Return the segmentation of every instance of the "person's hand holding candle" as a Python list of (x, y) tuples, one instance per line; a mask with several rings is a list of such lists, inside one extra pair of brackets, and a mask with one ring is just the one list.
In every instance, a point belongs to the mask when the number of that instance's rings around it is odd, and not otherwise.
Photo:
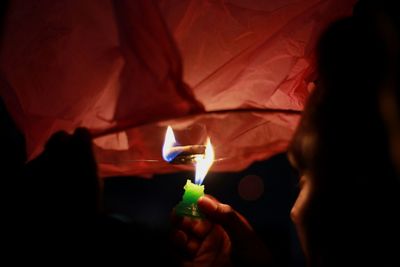
[(270, 251), (258, 237), (248, 222), (243, 216), (228, 205), (220, 203), (215, 199), (209, 196), (204, 196), (199, 199), (197, 204), (200, 210), (206, 219), (198, 220), (186, 217), (180, 217), (174, 216), (174, 224), (175, 228), (173, 240), (181, 253), (182, 266), (266, 266), (271, 266), (272, 262)]
[(190, 266), (194, 267), (207, 266), (230, 266), (230, 259), (231, 243), (226, 233), (220, 225), (216, 225), (205, 219), (200, 220), (192, 217), (176, 215), (176, 213), (173, 213), (173, 222), (174, 230), (172, 236), (172, 240), (175, 245), (175, 250), (177, 259), (181, 266)]
[[(183, 152), (181, 151), (190, 152), (181, 158), (190, 157), (195, 164), (195, 185), (188, 179), (184, 187), (185, 191), (181, 202), (176, 206), (173, 214), (175, 230), (173, 236), (173, 240), (180, 252), (180, 260), (183, 266), (216, 266), (230, 266), (239, 264), (245, 266), (267, 266), (271, 261), (270, 253), (266, 247), (257, 236), (250, 225), (245, 218), (229, 206), (221, 203), (209, 196), (204, 196), (204, 186), (202, 183), (214, 160), (214, 152), (209, 137), (205, 145), (189, 146), (179, 146), (176, 140), (171, 127), (167, 128), (163, 149), (163, 156), (166, 161), (171, 162)], [(201, 148), (203, 149), (200, 154), (196, 154), (192, 148)], [(176, 162), (189, 162), (192, 160), (180, 160)]]

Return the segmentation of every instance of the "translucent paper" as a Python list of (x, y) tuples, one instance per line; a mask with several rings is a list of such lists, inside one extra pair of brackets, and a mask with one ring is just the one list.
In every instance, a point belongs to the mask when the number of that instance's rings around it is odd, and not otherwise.
[[(5, 22), (0, 54), (1, 94), (11, 114), (26, 137), (28, 154), (31, 159), (41, 152), (47, 139), (58, 130), (71, 131), (77, 127), (87, 127), (99, 138), (94, 139), (96, 154), (102, 175), (148, 175), (178, 170), (176, 166), (168, 165), (161, 160), (161, 149), (166, 126), (187, 127), (200, 123), (206, 126), (217, 155), (221, 160), (213, 166), (212, 170), (238, 171), (256, 160), (260, 160), (285, 150), (308, 94), (307, 84), (315, 79), (313, 53), (318, 36), (331, 21), (349, 14), (355, 1), (338, 0), (304, 1), (285, 0), (273, 1), (258, 0), (244, 1), (160, 0), (156, 1), (142, 0), (104, 0), (34, 1), (16, 0), (11, 2)], [(264, 109), (261, 113), (241, 112), (201, 115), (206, 111), (225, 110)]]

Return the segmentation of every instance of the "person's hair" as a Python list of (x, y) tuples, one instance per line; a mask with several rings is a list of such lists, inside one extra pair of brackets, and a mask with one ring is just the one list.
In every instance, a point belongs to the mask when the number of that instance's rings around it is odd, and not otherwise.
[[(377, 266), (400, 266), (395, 244), (400, 242), (399, 235), (400, 188), (390, 156), (387, 132), (379, 108), (379, 89), (385, 79), (388, 56), (385, 45), (375, 24), (369, 20), (355, 16), (335, 22), (321, 37), (318, 48), (318, 61), (319, 79), (317, 87), (311, 94), (296, 136), (293, 142), (292, 149), (303, 167), (311, 171), (317, 189), (312, 200), (306, 220), (312, 266), (363, 266), (368, 263)], [(304, 151), (298, 144), (302, 136), (313, 135), (313, 143), (311, 151)]]

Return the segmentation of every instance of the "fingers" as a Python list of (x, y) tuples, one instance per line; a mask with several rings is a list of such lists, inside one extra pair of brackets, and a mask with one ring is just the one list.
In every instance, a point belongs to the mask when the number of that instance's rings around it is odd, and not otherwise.
[(231, 246), (231, 243), (227, 234), (224, 230), (220, 225), (214, 224), (210, 232), (207, 236), (204, 242), (208, 245), (201, 247), (198, 253), (198, 257), (196, 258), (197, 264), (198, 262), (200, 267), (206, 265), (200, 263), (209, 261), (211, 255), (209, 254), (214, 254), (213, 260), (214, 264), (213, 266), (227, 266), (223, 264), (217, 264), (217, 258), (221, 258), (219, 260), (224, 262), (228, 261), (227, 258), (229, 254)]
[(218, 199), (211, 195), (206, 194), (205, 197), (206, 197), (218, 203), (221, 203)]
[[(211, 228), (209, 233), (203, 239), (199, 239), (188, 233), (182, 230), (177, 230), (173, 232), (172, 239), (173, 243), (177, 249), (174, 251), (179, 253), (179, 262), (185, 266), (210, 266), (209, 263), (217, 262), (217, 258), (222, 262), (229, 262), (230, 241), (226, 233), (220, 225), (213, 225)], [(221, 263), (214, 266), (226, 266)]]
[(203, 196), (198, 201), (198, 205), (200, 209), (207, 217), (211, 221), (222, 225), (232, 239), (242, 240), (248, 238), (249, 233), (254, 233), (252, 228), (245, 218), (228, 205), (220, 203), (214, 199), (207, 196)]
[(57, 149), (57, 148), (66, 144), (70, 138), (70, 136), (67, 132), (63, 131), (59, 131), (59, 132), (54, 133), (49, 139), (45, 146), (45, 151)]
[(193, 258), (198, 252), (200, 247), (204, 240), (210, 232), (212, 228), (212, 224), (207, 220), (194, 219), (189, 217), (178, 216), (174, 211), (171, 216), (171, 220), (173, 224), (174, 229), (171, 237), (173, 244), (177, 247), (181, 254), (184, 258), (189, 259)]
[(36, 178), (33, 186), (27, 190), (40, 195), (45, 203), (38, 203), (37, 206), (41, 206), (45, 211), (45, 207), (56, 210), (60, 215), (66, 214), (77, 215), (90, 214), (91, 218), (97, 213), (99, 208), (100, 188), (100, 182), (97, 175), (97, 165), (93, 154), (91, 137), (89, 131), (79, 127), (72, 135), (64, 131), (60, 131), (52, 135), (48, 141), (42, 154), (25, 166), (24, 171), (24, 176)]
[(172, 232), (171, 239), (174, 245), (179, 248), (182, 249), (184, 249), (188, 240), (188, 236), (187, 235), (184, 231), (180, 230), (174, 230), (176, 231)]
[(232, 254), (237, 262), (246, 262), (252, 264), (247, 264), (247, 266), (267, 266), (271, 261), (270, 253), (268, 248), (265, 245), (258, 237), (246, 219), (231, 207), (229, 205), (223, 204), (208, 196), (204, 196), (198, 200), (198, 205), (200, 209), (210, 221), (221, 225), (228, 235), (233, 249), (235, 253)]
[(91, 146), (91, 135), (89, 131), (87, 129), (83, 128), (77, 128), (72, 135), (64, 131), (59, 131), (53, 134), (49, 139), (46, 145), (46, 149), (51, 149), (64, 146), (69, 144), (73, 139), (75, 143), (79, 143), (79, 145), (87, 146)]
[[(173, 215), (173, 221), (177, 228), (174, 235), (175, 243), (186, 256), (188, 263), (200, 266), (204, 266), (211, 262), (217, 263), (218, 262), (226, 263), (233, 257), (238, 263), (252, 263), (245, 266), (263, 266), (269, 264), (271, 260), (269, 250), (257, 236), (250, 225), (244, 217), (233, 209), (228, 205), (224, 204), (209, 196), (204, 196), (198, 200), (198, 206), (207, 219), (201, 220)], [(214, 266), (221, 266), (224, 264), (218, 264)]]
[(201, 245), (202, 241), (203, 240), (199, 239), (195, 236), (182, 230), (174, 230), (171, 238), (173, 243), (184, 257), (185, 258), (190, 258), (194, 257), (197, 253)]
[(173, 224), (174, 228), (183, 231), (187, 235), (197, 239), (204, 239), (211, 230), (212, 226), (211, 222), (207, 220), (192, 219), (192, 218), (173, 215)]
[(186, 217), (182, 217), (184, 218), (181, 221), (181, 227), (193, 235), (197, 238), (201, 239), (203, 238), (210, 232), (212, 225), (208, 220), (204, 220), (194, 219)]
[(88, 129), (80, 127), (75, 130), (74, 135), (78, 136), (81, 139), (87, 142), (91, 142), (91, 140), (92, 138), (90, 133)]
[(89, 157), (87, 156), (93, 157), (92, 148), (92, 138), (90, 133), (87, 129), (83, 128), (77, 128), (72, 136), (71, 143), (73, 145), (73, 149), (76, 150), (81, 151), (81, 153), (83, 157)]
[(55, 161), (61, 169), (65, 164), (71, 169), (80, 170), (82, 175), (97, 174), (97, 168), (92, 149), (92, 142), (90, 132), (84, 128), (77, 128), (72, 135), (64, 131), (60, 131), (52, 135), (46, 145), (44, 153), (47, 157), (47, 161)]

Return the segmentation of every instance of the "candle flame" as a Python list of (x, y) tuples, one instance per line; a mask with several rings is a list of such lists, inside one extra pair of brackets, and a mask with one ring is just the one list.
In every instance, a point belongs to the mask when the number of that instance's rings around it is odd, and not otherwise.
[(211, 143), (210, 138), (207, 138), (206, 147), (204, 155), (199, 155), (196, 159), (196, 164), (195, 183), (198, 184), (202, 184), (206, 175), (207, 175), (208, 171), (213, 163), (215, 156), (212, 144)]
[(172, 161), (179, 153), (179, 152), (174, 153), (170, 153), (173, 147), (177, 145), (177, 143), (172, 129), (171, 126), (168, 126), (166, 133), (162, 150), (162, 153), (163, 159), (167, 161), (168, 162)]

